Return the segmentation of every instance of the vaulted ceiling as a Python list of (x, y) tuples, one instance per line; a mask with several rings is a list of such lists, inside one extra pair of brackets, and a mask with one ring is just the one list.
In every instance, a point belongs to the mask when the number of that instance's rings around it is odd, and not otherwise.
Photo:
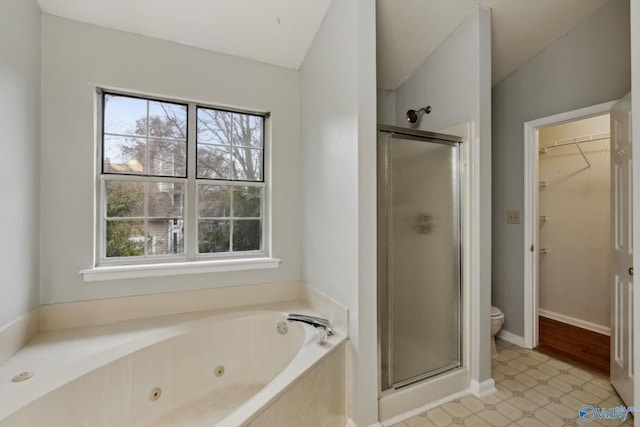
[[(42, 12), (79, 21), (176, 42), (293, 69), (299, 70), (332, 0), (140, 0), (39, 0)], [(456, 27), (472, 9), (481, 4), (492, 8), (492, 82), (496, 84), (611, 0), (377, 0), (377, 75), (379, 89), (395, 90)]]
[(411, 74), (455, 28), (475, 6), (484, 5), (492, 9), (492, 83), (495, 85), (569, 31), (611, 0), (445, 0), (377, 0), (377, 70), (378, 88), (394, 90)]
[(299, 69), (332, 0), (111, 0), (38, 0), (43, 12), (54, 15), (101, 26), (166, 40), (293, 69)]

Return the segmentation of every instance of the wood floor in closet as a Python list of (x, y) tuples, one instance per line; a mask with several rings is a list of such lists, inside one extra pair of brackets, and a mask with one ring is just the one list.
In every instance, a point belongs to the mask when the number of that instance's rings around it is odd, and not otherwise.
[(610, 336), (594, 332), (548, 318), (539, 316), (539, 344), (536, 349), (543, 352), (609, 377), (610, 349)]

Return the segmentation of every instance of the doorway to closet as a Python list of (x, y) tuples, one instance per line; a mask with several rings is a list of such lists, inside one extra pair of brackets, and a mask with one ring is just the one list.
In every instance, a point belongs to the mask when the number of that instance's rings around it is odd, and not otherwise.
[(538, 295), (538, 326), (539, 334), (538, 349), (568, 360), (608, 376), (609, 372), (610, 336), (611, 219), (610, 208), (610, 118), (609, 113), (540, 128), (538, 134)]

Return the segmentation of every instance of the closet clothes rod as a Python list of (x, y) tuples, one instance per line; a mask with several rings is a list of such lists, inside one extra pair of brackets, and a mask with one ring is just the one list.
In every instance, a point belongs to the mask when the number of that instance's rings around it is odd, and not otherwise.
[(572, 145), (581, 143), (585, 142), (601, 140), (610, 138), (610, 133), (606, 133), (596, 134), (594, 135), (575, 138), (571, 138), (555, 141), (540, 147), (543, 151), (549, 148), (559, 147), (568, 145)]
[(583, 137), (566, 139), (554, 142), (554, 143), (543, 146), (541, 151), (544, 153), (550, 148), (559, 147), (569, 145), (575, 145), (578, 149), (583, 158), (587, 164), (587, 165), (590, 170), (591, 165), (579, 144), (579, 143), (599, 140), (607, 139), (611, 138), (609, 133), (604, 133)]

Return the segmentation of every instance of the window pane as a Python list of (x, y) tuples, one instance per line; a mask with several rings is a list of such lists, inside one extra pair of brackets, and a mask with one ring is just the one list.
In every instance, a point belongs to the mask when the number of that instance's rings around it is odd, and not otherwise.
[(261, 250), (261, 229), (259, 220), (234, 220), (233, 241), (233, 248), (234, 252)]
[(197, 143), (203, 143), (229, 145), (231, 144), (233, 129), (232, 119), (233, 113), (213, 109), (197, 108)]
[(197, 174), (198, 178), (263, 181), (263, 159), (264, 137), (263, 132), (264, 118), (260, 116), (202, 108), (198, 108), (197, 113), (198, 117), (197, 136), (198, 153)]
[(105, 181), (106, 195), (106, 218), (125, 217), (142, 217), (144, 214), (144, 183), (140, 182), (112, 181)]
[(157, 255), (180, 254), (184, 254), (184, 243), (183, 220), (176, 218), (168, 220), (149, 219), (147, 223), (148, 232), (147, 245), (147, 250), (149, 255)]
[(234, 148), (234, 174), (233, 179), (239, 180), (256, 181), (262, 181), (262, 150), (258, 150), (246, 148)]
[(263, 148), (263, 140), (262, 136), (263, 124), (263, 117), (245, 114), (235, 113), (233, 115), (233, 145), (238, 146), (258, 148)]
[(233, 206), (233, 217), (261, 217), (261, 189), (256, 187), (239, 187), (234, 191)]
[(104, 173), (127, 174), (137, 174), (182, 177), (186, 177), (187, 106), (179, 104), (109, 94), (105, 94), (103, 140), (103, 169)]
[(144, 256), (144, 222), (140, 220), (133, 221), (107, 220), (106, 235), (106, 257), (119, 257)]
[(186, 142), (181, 142), (162, 140), (151, 140), (149, 143), (149, 174), (153, 175), (179, 177), (186, 177)]
[(104, 139), (103, 166), (104, 173), (133, 174), (141, 174), (145, 173), (144, 164), (146, 145), (146, 140), (141, 138), (136, 138), (109, 136), (105, 135)]
[(228, 149), (220, 146), (216, 146), (198, 145), (197, 154), (197, 178), (219, 179), (223, 179), (227, 180), (231, 178), (231, 157)]
[(178, 139), (186, 141), (187, 135), (187, 106), (171, 103), (155, 101), (149, 101), (149, 136), (156, 137)]
[(184, 207), (184, 184), (178, 183), (157, 183), (153, 182), (149, 184), (148, 199), (148, 217), (171, 218), (182, 218)]
[(147, 100), (109, 94), (105, 94), (104, 99), (104, 132), (126, 135), (135, 135), (146, 136), (147, 132), (146, 126), (147, 108)]
[(207, 185), (202, 184), (198, 186), (198, 212), (199, 218), (226, 217), (231, 217), (230, 194), (230, 188), (225, 186)]
[(207, 253), (230, 252), (230, 221), (226, 220), (215, 220), (211, 221), (199, 221), (198, 237), (199, 253)]

